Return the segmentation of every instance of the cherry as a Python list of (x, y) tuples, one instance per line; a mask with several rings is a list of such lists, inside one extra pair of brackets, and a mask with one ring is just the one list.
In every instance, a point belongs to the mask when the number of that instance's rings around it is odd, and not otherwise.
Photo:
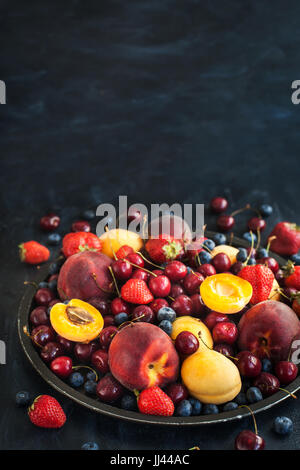
[(57, 335), (56, 340), (57, 343), (61, 344), (64, 350), (64, 352), (71, 353), (73, 352), (74, 344), (75, 343), (59, 335)]
[(206, 277), (217, 274), (216, 273), (216, 270), (214, 266), (213, 265), (209, 263), (206, 263), (201, 265), (197, 268), (197, 272), (201, 274), (205, 277)]
[(103, 328), (99, 335), (99, 342), (102, 348), (106, 350), (108, 350), (110, 344), (113, 338), (118, 331), (118, 328), (115, 326), (110, 326)]
[(144, 270), (140, 268), (136, 269), (135, 269), (131, 277), (133, 279), (139, 279), (145, 281), (147, 283), (148, 283), (150, 276), (150, 274)]
[(271, 374), (266, 372), (262, 372), (253, 382), (253, 386), (258, 387), (264, 396), (269, 396), (275, 393), (279, 390), (280, 384), (278, 378)]
[(73, 232), (90, 232), (91, 230), (91, 226), (89, 222), (82, 220), (78, 221), (76, 221), (72, 224), (72, 228), (71, 226)]
[(188, 273), (184, 279), (183, 284), (185, 289), (187, 293), (191, 295), (194, 294), (199, 293), (199, 290), (200, 286), (204, 280), (204, 276), (202, 274), (198, 273)]
[(259, 231), (257, 230), (263, 231), (266, 227), (266, 221), (263, 219), (259, 217), (252, 217), (248, 222), (248, 227), (252, 232)]
[(164, 271), (159, 269), (156, 269), (151, 272), (157, 276), (161, 276), (164, 275)]
[(66, 378), (71, 374), (73, 365), (72, 360), (70, 357), (66, 356), (60, 356), (52, 361), (50, 364), (50, 368), (55, 374), (61, 378)]
[(114, 260), (111, 265), (114, 274), (117, 280), (125, 281), (127, 280), (131, 277), (132, 273), (132, 265), (126, 260)]
[(212, 260), (212, 264), (218, 273), (226, 272), (230, 270), (231, 266), (231, 262), (230, 259), (227, 254), (223, 253), (218, 253), (218, 254), (214, 256)]
[(226, 232), (232, 229), (235, 224), (235, 220), (233, 216), (229, 215), (220, 215), (217, 220), (217, 225), (220, 230)]
[(134, 267), (136, 267), (143, 268), (145, 264), (143, 258), (137, 253), (131, 253), (127, 255), (126, 259), (131, 263), (133, 263)]
[(56, 342), (49, 342), (42, 349), (40, 354), (43, 361), (47, 363), (51, 362), (54, 359), (62, 355), (64, 351), (63, 346), (60, 344)]
[(214, 346), (214, 350), (222, 354), (227, 357), (229, 357), (227, 356), (233, 357), (234, 353), (232, 346), (228, 344), (223, 343), (219, 343)]
[(171, 287), (170, 296), (175, 299), (177, 297), (180, 295), (185, 294), (185, 291), (183, 287), (179, 284), (172, 284)]
[(37, 291), (34, 298), (35, 298), (35, 302), (40, 306), (48, 306), (49, 302), (54, 299), (55, 295), (54, 295), (53, 291), (48, 288), (41, 288), (37, 290)]
[(183, 384), (177, 383), (170, 383), (164, 390), (166, 394), (170, 397), (176, 407), (182, 400), (183, 400), (187, 399), (189, 394), (187, 389)]
[(275, 275), (275, 277), (277, 281), (280, 284), (278, 285), (282, 285), (284, 282), (285, 277), (284, 272), (282, 269), (278, 269), (278, 270)]
[(165, 268), (165, 274), (172, 282), (176, 282), (181, 280), (184, 279), (188, 272), (187, 268), (184, 263), (175, 260), (170, 262), (169, 262)]
[(238, 275), (238, 274), (244, 266), (242, 262), (236, 261), (238, 262), (236, 262), (231, 266), (230, 270), (232, 274), (237, 275)]
[(87, 343), (76, 343), (74, 347), (74, 354), (80, 363), (88, 363), (90, 359), (91, 355), (93, 351), (93, 347), (91, 343), (85, 344)]
[(236, 364), (238, 368), (241, 375), (245, 377), (250, 378), (256, 377), (261, 373), (262, 365), (260, 359), (258, 358), (250, 352), (248, 351), (242, 351), (238, 353), (237, 358)]
[(223, 343), (232, 344), (237, 340), (238, 334), (238, 330), (235, 324), (231, 322), (227, 321), (228, 322), (220, 322), (215, 325), (212, 331), (212, 334), (214, 342), (219, 343)]
[(98, 397), (102, 402), (112, 403), (121, 398), (125, 391), (124, 387), (109, 373), (99, 380), (96, 391)]
[(114, 316), (112, 315), (106, 315), (106, 317), (105, 315), (103, 319), (104, 321), (104, 328), (106, 328), (106, 327), (115, 325), (115, 323)]
[(298, 367), (293, 362), (289, 361), (281, 361), (276, 364), (275, 369), (275, 373), (281, 384), (286, 385), (290, 383), (297, 377), (298, 373)]
[(95, 307), (101, 314), (103, 316), (112, 314), (111, 313), (110, 304), (109, 302), (104, 300), (99, 297), (93, 297), (88, 300), (88, 303)]
[(256, 258), (257, 254), (257, 250), (253, 247), (252, 246), (248, 246), (246, 249), (247, 253), (247, 255), (251, 257)]
[(191, 298), (185, 295), (180, 295), (172, 302), (171, 306), (178, 316), (192, 315), (193, 311), (193, 304)]
[(204, 324), (206, 325), (209, 330), (212, 330), (216, 324), (220, 322), (224, 322), (229, 321), (228, 315), (220, 313), (212, 311), (212, 312), (209, 313), (204, 320)]
[(58, 303), (61, 303), (61, 300), (59, 299), (54, 299), (50, 301), (48, 305), (48, 309), (49, 308)]
[(152, 277), (149, 282), (149, 288), (152, 293), (155, 297), (165, 297), (169, 295), (171, 289), (171, 285), (170, 281), (168, 277), (164, 275), (160, 275), (162, 276)]
[(41, 325), (48, 325), (50, 324), (48, 314), (47, 316), (47, 311), (46, 307), (42, 306), (40, 306), (31, 311), (29, 319), (30, 319), (31, 324), (35, 327)]
[(118, 297), (117, 297), (113, 299), (111, 303), (111, 312), (114, 316), (120, 313), (127, 313), (128, 316), (130, 313), (130, 308), (128, 304), (122, 299)]
[(221, 197), (215, 197), (211, 199), (210, 203), (210, 207), (213, 212), (218, 213), (224, 212), (227, 208), (228, 206), (228, 202), (225, 198)]
[(162, 307), (169, 307), (169, 304), (167, 300), (162, 298), (155, 298), (149, 305), (149, 306), (153, 311), (155, 314), (156, 316), (158, 312)]
[(265, 446), (265, 442), (264, 439), (257, 434), (250, 430), (242, 430), (238, 435), (235, 440), (235, 449), (238, 450), (263, 450)]
[(110, 371), (109, 370), (108, 357), (108, 353), (103, 350), (99, 349), (95, 351), (94, 351), (91, 357), (91, 364), (101, 373), (105, 374)]
[(201, 315), (206, 313), (207, 309), (200, 295), (201, 294), (195, 294), (191, 295), (191, 296), (193, 315)]
[(141, 305), (136, 307), (135, 307), (132, 313), (132, 319), (138, 322), (143, 322), (152, 323), (155, 321), (155, 317), (156, 317), (153, 311), (149, 306), (145, 305)]
[(55, 341), (55, 332), (52, 327), (45, 325), (39, 325), (33, 329), (31, 333), (31, 337), (34, 342), (35, 343), (40, 346), (44, 346), (49, 342)]
[(140, 221), (141, 219), (142, 214), (141, 213), (136, 207), (130, 207), (128, 211), (128, 214), (127, 219), (129, 223), (135, 220), (136, 221)]
[(175, 347), (177, 351), (181, 354), (185, 355), (189, 355), (194, 353), (198, 350), (199, 346), (199, 341), (196, 337), (195, 335), (190, 332), (186, 331), (183, 331), (177, 335), (175, 342)]
[(59, 226), (60, 222), (60, 217), (56, 215), (53, 213), (52, 213), (45, 216), (40, 219), (40, 226), (42, 230), (47, 231), (52, 231), (56, 229)]
[(275, 258), (271, 257), (264, 257), (257, 260), (258, 265), (259, 264), (261, 264), (265, 265), (275, 274), (277, 273), (279, 269), (279, 265)]

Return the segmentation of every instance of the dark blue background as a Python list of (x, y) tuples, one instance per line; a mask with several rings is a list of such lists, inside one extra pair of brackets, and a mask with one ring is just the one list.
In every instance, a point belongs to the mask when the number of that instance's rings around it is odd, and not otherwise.
[[(21, 389), (29, 389), (32, 394), (53, 393), (31, 368), (23, 356), (16, 333), (16, 314), (24, 279), (33, 279), (35, 270), (19, 264), (16, 244), (34, 238), (42, 241), (46, 238), (37, 229), (38, 218), (50, 209), (58, 210), (62, 217), (62, 229), (68, 230), (71, 220), (78, 217), (84, 208), (95, 207), (102, 202), (114, 202), (119, 194), (127, 194), (131, 202), (208, 202), (213, 195), (226, 194), (233, 210), (247, 203), (271, 203), (275, 210), (268, 229), (278, 220), (283, 219), (299, 222), (299, 140), (300, 108), (291, 103), (291, 82), (300, 78), (299, 63), (299, 2), (260, 2), (233, 0), (169, 0), (93, 1), (11, 2), (1, 1), (0, 31), (1, 39), (0, 78), (7, 84), (7, 105), (0, 107), (1, 154), (1, 293), (0, 338), (7, 342), (7, 366), (0, 366), (1, 380), (0, 448), (5, 449), (78, 449), (85, 440), (96, 440), (102, 449), (185, 449), (197, 444), (203, 449), (230, 449), (238, 431), (251, 425), (250, 421), (194, 429), (160, 429), (127, 424), (96, 415), (58, 396), (68, 415), (68, 423), (59, 431), (42, 431), (32, 426), (23, 412), (14, 407), (14, 394)], [(258, 416), (258, 425), (270, 448), (299, 448), (300, 417), (296, 403), (289, 402)], [(272, 420), (279, 413), (294, 418), (296, 432), (286, 439), (278, 439), (271, 430)], [(236, 233), (244, 231), (246, 217), (240, 217)], [(215, 219), (207, 215), (208, 228), (215, 229)]]

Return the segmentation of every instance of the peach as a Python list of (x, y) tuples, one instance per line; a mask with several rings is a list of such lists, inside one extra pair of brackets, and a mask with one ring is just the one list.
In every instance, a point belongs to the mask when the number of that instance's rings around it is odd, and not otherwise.
[(87, 251), (72, 255), (64, 263), (60, 271), (58, 279), (58, 292), (62, 300), (77, 298), (83, 300), (87, 300), (93, 297), (98, 297), (105, 299), (114, 291), (114, 287), (112, 278), (108, 268), (111, 263), (111, 259), (102, 253)]
[(287, 360), (292, 341), (295, 336), (300, 333), (300, 322), (294, 311), (287, 305), (281, 302), (270, 300), (259, 303), (249, 309), (243, 316), (240, 321), (238, 326), (239, 332), (239, 348), (242, 350), (249, 350), (260, 358), (268, 357), (273, 360)]
[(137, 233), (123, 229), (113, 229), (101, 235), (100, 239), (103, 244), (102, 248), (102, 252), (110, 258), (114, 258), (114, 253), (116, 253), (121, 246), (126, 245), (132, 247), (134, 251), (140, 251), (143, 246), (143, 241)]
[(171, 339), (165, 332), (158, 327), (149, 323), (132, 323), (119, 331), (114, 337), (109, 348), (109, 363), (112, 374), (122, 385), (131, 390), (135, 389), (140, 390), (156, 385), (162, 387), (171, 382), (174, 382), (177, 378), (179, 370), (179, 358)]
[(238, 249), (232, 246), (228, 245), (218, 245), (212, 250), (211, 255), (213, 257), (220, 253), (225, 253), (229, 258), (231, 262), (231, 265), (235, 263), (237, 261), (236, 257), (239, 251)]
[(249, 282), (239, 277), (229, 273), (222, 273), (210, 276), (209, 276), (203, 281), (200, 287), (200, 294), (205, 305), (212, 310), (219, 313), (232, 314), (241, 311), (249, 302), (252, 296), (252, 287)]
[[(173, 323), (172, 328), (171, 338), (175, 341), (176, 337), (183, 331), (188, 331), (195, 335), (199, 340), (199, 346), (198, 351), (201, 350), (206, 349), (206, 346), (212, 349), (213, 345), (213, 340), (211, 334), (209, 330), (206, 326), (200, 319), (189, 316), (181, 316), (176, 319)], [(203, 341), (199, 338), (200, 334)]]

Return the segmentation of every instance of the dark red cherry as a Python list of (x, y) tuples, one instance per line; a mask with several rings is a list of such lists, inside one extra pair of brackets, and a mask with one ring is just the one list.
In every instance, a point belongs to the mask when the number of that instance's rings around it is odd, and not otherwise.
[(230, 259), (227, 254), (223, 253), (218, 253), (218, 254), (214, 256), (212, 260), (212, 264), (216, 270), (217, 273), (223, 273), (229, 271), (231, 267), (231, 263)]
[(131, 277), (133, 279), (139, 279), (145, 281), (147, 283), (148, 283), (150, 276), (150, 274), (144, 270), (140, 268), (136, 268), (138, 269), (134, 269), (133, 273)]
[(237, 366), (241, 375), (245, 377), (250, 378), (256, 377), (261, 373), (262, 365), (260, 359), (255, 356), (255, 355), (248, 351), (242, 351), (238, 353), (237, 357), (237, 361), (234, 362)]
[(263, 219), (259, 217), (252, 217), (248, 222), (248, 228), (253, 232), (255, 232), (259, 230), (262, 231), (266, 228), (266, 221)]
[(132, 273), (132, 266), (129, 262), (128, 260), (114, 260), (111, 265), (114, 274), (117, 280), (125, 281), (129, 279), (131, 277)]
[(224, 232), (226, 232), (232, 229), (235, 224), (235, 220), (233, 216), (223, 214), (225, 215), (220, 215), (217, 220), (217, 225), (220, 230)]
[(191, 298), (185, 295), (180, 295), (172, 302), (171, 306), (175, 311), (178, 316), (192, 315), (193, 308), (193, 304)]
[(106, 317), (105, 315), (103, 319), (104, 321), (104, 325), (103, 327), (105, 328), (110, 326), (114, 326), (115, 324), (114, 316), (112, 315), (106, 315)]
[(118, 328), (115, 326), (110, 326), (103, 328), (99, 335), (99, 342), (102, 348), (106, 350), (108, 350), (108, 348), (113, 338), (118, 331)]
[(153, 323), (155, 320), (156, 316), (153, 311), (149, 306), (145, 305), (141, 305), (136, 307), (135, 307), (132, 313), (132, 320), (134, 320), (138, 322), (142, 322)]
[(60, 217), (53, 213), (52, 213), (45, 216), (40, 219), (40, 226), (42, 230), (49, 232), (54, 230), (59, 226), (60, 222)]
[(225, 314), (220, 313), (212, 311), (206, 316), (205, 320), (204, 318), (204, 323), (210, 331), (211, 330), (212, 330), (217, 323), (220, 322), (225, 322), (229, 320), (228, 316)]
[(198, 350), (199, 346), (199, 341), (197, 337), (196, 339), (196, 336), (190, 332), (186, 331), (183, 331), (177, 335), (175, 342), (175, 347), (178, 352), (183, 355), (189, 355), (194, 353)]
[(51, 361), (60, 356), (64, 353), (64, 350), (62, 345), (56, 342), (49, 342), (42, 349), (40, 354), (43, 361), (47, 363), (51, 362)]
[(201, 294), (195, 294), (191, 295), (191, 296), (193, 315), (203, 315), (207, 312), (207, 308), (204, 303), (200, 295)]
[(279, 265), (275, 258), (271, 257), (265, 257), (257, 260), (257, 263), (265, 265), (275, 274), (277, 273), (279, 269)]
[(202, 274), (198, 273), (188, 273), (184, 279), (183, 284), (185, 291), (190, 295), (194, 294), (199, 293), (200, 289), (200, 286), (204, 280), (204, 276)]
[(216, 273), (216, 270), (214, 266), (213, 265), (209, 263), (206, 263), (201, 265), (197, 268), (197, 272), (201, 274), (205, 277), (206, 277), (217, 274)]
[(271, 374), (266, 372), (263, 372), (254, 380), (253, 385), (254, 387), (258, 387), (262, 393), (264, 397), (272, 395), (278, 391), (280, 386), (280, 382), (279, 382), (278, 378)]
[(98, 382), (96, 392), (99, 399), (104, 402), (108, 403), (112, 403), (121, 398), (125, 391), (124, 387), (110, 374), (107, 374)]
[(276, 364), (275, 369), (275, 373), (281, 384), (286, 385), (292, 382), (297, 377), (298, 373), (298, 369), (297, 365), (290, 361), (281, 361)]
[(169, 304), (167, 300), (163, 298), (155, 298), (149, 305), (149, 306), (155, 314), (156, 316), (158, 312), (162, 307), (169, 307)]
[(74, 346), (74, 342), (71, 341), (59, 335), (57, 335), (56, 340), (57, 343), (61, 344), (64, 350), (64, 352), (71, 354), (73, 351)]
[(135, 268), (143, 268), (145, 264), (143, 258), (137, 253), (131, 253), (127, 255), (126, 258), (130, 263), (132, 263)]
[(105, 374), (110, 371), (109, 370), (108, 357), (108, 353), (101, 349), (97, 349), (99, 350), (94, 351), (91, 357), (91, 363), (100, 373)]
[(178, 383), (170, 383), (164, 390), (164, 392), (170, 397), (176, 407), (182, 400), (189, 398), (188, 397), (188, 391), (186, 387), (182, 384)]
[(88, 303), (95, 307), (101, 314), (103, 316), (110, 315), (111, 313), (110, 303), (98, 297), (93, 297), (88, 300)]
[(50, 369), (53, 370), (51, 371), (61, 378), (66, 378), (71, 374), (72, 370), (72, 366), (73, 366), (71, 357), (65, 356), (60, 356), (52, 361), (50, 365)]
[(234, 356), (234, 351), (231, 345), (223, 343), (219, 343), (219, 344), (214, 345), (214, 350), (222, 354), (227, 357), (229, 356), (232, 357)]
[(130, 308), (128, 304), (122, 299), (118, 297), (117, 297), (113, 299), (111, 303), (111, 312), (114, 316), (120, 313), (127, 313), (128, 316), (130, 313)]
[(39, 325), (33, 329), (31, 333), (31, 337), (34, 343), (40, 346), (45, 346), (48, 342), (52, 342), (55, 341), (55, 332), (52, 327), (45, 325)]
[(91, 226), (89, 222), (87, 221), (81, 220), (79, 221), (75, 221), (72, 225), (72, 231), (75, 232), (90, 232), (91, 230)]
[(29, 320), (30, 318), (30, 323), (35, 327), (41, 325), (49, 325), (50, 323), (49, 318), (47, 314), (47, 310), (46, 307), (42, 306), (38, 306), (40, 307), (35, 308), (30, 314)]
[(42, 306), (48, 306), (49, 302), (54, 299), (55, 295), (54, 295), (53, 291), (48, 288), (41, 288), (37, 290), (37, 291), (34, 298), (37, 305)]
[(172, 284), (171, 286), (170, 297), (174, 298), (174, 299), (180, 295), (185, 294), (185, 291), (181, 284)]
[(212, 331), (212, 333), (213, 339), (215, 343), (223, 343), (232, 344), (237, 340), (238, 336), (238, 330), (235, 324), (231, 322), (227, 321), (228, 322), (220, 322), (215, 325)]
[(220, 213), (226, 211), (226, 210), (228, 206), (228, 202), (225, 198), (221, 197), (215, 197), (211, 199), (210, 203), (210, 207), (212, 211), (216, 213)]
[(162, 297), (167, 297), (170, 293), (171, 287), (171, 283), (168, 277), (164, 275), (163, 275), (155, 277), (151, 277), (151, 278), (148, 285), (150, 290), (155, 297), (164, 298)]
[(265, 442), (263, 438), (250, 430), (242, 430), (238, 435), (235, 440), (235, 449), (238, 450), (263, 450), (265, 447)]
[(76, 343), (74, 347), (74, 354), (77, 359), (80, 363), (88, 363), (90, 359), (93, 349), (93, 347), (91, 343), (85, 344), (87, 343)]
[(173, 282), (177, 282), (183, 279), (184, 279), (188, 272), (187, 268), (184, 263), (175, 260), (170, 262), (169, 262), (165, 268), (165, 275)]

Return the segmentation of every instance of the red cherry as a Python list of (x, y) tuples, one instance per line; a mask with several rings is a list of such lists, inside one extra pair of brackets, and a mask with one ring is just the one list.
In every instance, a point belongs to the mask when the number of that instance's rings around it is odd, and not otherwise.
[(263, 438), (253, 432), (249, 430), (242, 430), (238, 435), (235, 440), (235, 449), (238, 450), (263, 450), (265, 447), (265, 442)]
[(290, 383), (297, 377), (298, 373), (298, 367), (293, 362), (289, 361), (281, 361), (276, 364), (275, 369), (275, 373), (281, 384), (286, 385)]
[(55, 298), (53, 291), (47, 288), (41, 288), (37, 290), (37, 291), (34, 298), (36, 303), (41, 306), (48, 306), (49, 302)]
[(43, 348), (40, 353), (41, 357), (44, 362), (48, 363), (55, 359), (63, 354), (64, 350), (62, 345), (56, 342), (48, 342)]
[(136, 269), (135, 269), (131, 277), (133, 279), (139, 279), (145, 281), (147, 283), (148, 283), (150, 276), (150, 274), (142, 269), (138, 268)]
[(73, 352), (74, 344), (74, 342), (70, 341), (63, 337), (59, 335), (57, 335), (56, 340), (59, 344), (61, 344), (64, 350), (64, 352), (71, 353)]
[(124, 387), (109, 373), (99, 380), (96, 391), (98, 397), (102, 402), (112, 403), (121, 398), (125, 391)]
[(190, 332), (186, 331), (183, 331), (177, 335), (175, 342), (175, 347), (177, 351), (181, 354), (185, 355), (189, 355), (194, 353), (198, 350), (199, 346), (199, 341), (196, 337), (195, 335)]
[(118, 331), (118, 328), (115, 326), (110, 326), (103, 328), (99, 335), (99, 342), (102, 348), (106, 350), (108, 349), (111, 342), (113, 338)]
[(131, 277), (132, 273), (132, 265), (126, 260), (114, 260), (111, 265), (114, 274), (117, 280), (125, 281), (127, 280)]
[(98, 297), (93, 297), (88, 300), (88, 303), (95, 307), (101, 314), (102, 316), (109, 315), (111, 314), (110, 303)]
[(133, 220), (138, 221), (141, 219), (141, 213), (138, 209), (134, 207), (130, 207), (128, 211), (128, 214), (127, 219), (129, 223), (133, 221)]
[(221, 197), (215, 197), (211, 199), (210, 203), (210, 207), (213, 212), (218, 213), (224, 212), (227, 208), (228, 206), (228, 202), (225, 198)]
[(227, 254), (223, 253), (218, 253), (217, 256), (216, 254), (212, 260), (212, 263), (218, 273), (223, 273), (229, 271), (231, 267), (231, 263), (230, 259)]
[(153, 311), (149, 306), (145, 305), (142, 305), (135, 307), (132, 313), (132, 319), (138, 322), (143, 322), (152, 323), (154, 322), (156, 317)]
[(127, 313), (128, 316), (130, 313), (130, 308), (128, 304), (122, 299), (118, 297), (117, 297), (113, 299), (111, 303), (111, 312), (114, 316), (120, 313)]
[(77, 221), (72, 224), (72, 228), (71, 226), (73, 232), (89, 232), (91, 231), (91, 227), (90, 223), (86, 221), (80, 220), (81, 221)]
[(164, 271), (159, 269), (155, 269), (157, 270), (153, 270), (152, 273), (158, 276), (160, 276), (164, 275)]
[(238, 274), (244, 266), (242, 262), (236, 261), (238, 262), (236, 262), (231, 266), (230, 270), (232, 274), (237, 275), (238, 275)]
[(262, 365), (260, 359), (255, 356), (255, 355), (248, 351), (242, 351), (238, 353), (237, 357), (237, 361), (235, 362), (242, 376), (249, 378), (257, 377), (261, 372)]
[(88, 344), (84, 343), (76, 343), (74, 347), (74, 354), (80, 363), (88, 363), (90, 359), (91, 355), (93, 351), (93, 348), (91, 343)]
[(264, 257), (257, 260), (258, 265), (259, 264), (261, 264), (265, 265), (270, 268), (275, 275), (277, 273), (279, 269), (279, 265), (275, 258), (271, 257)]
[(114, 316), (112, 315), (106, 315), (106, 317), (105, 315), (103, 319), (104, 321), (104, 328), (106, 328), (106, 327), (115, 325), (115, 323)]
[(65, 356), (60, 356), (52, 361), (50, 365), (50, 369), (53, 370), (51, 371), (61, 378), (66, 378), (71, 374), (72, 370), (72, 366), (73, 366), (71, 357)]
[(248, 222), (248, 229), (254, 232), (259, 230), (262, 231), (266, 228), (266, 221), (263, 219), (259, 217), (252, 217)]
[(199, 293), (199, 290), (200, 286), (204, 280), (204, 276), (202, 274), (194, 273), (188, 273), (184, 279), (183, 284), (185, 289), (187, 293), (191, 295), (194, 294)]
[(206, 313), (207, 309), (207, 308), (203, 302), (203, 301), (200, 295), (200, 294), (195, 293), (197, 294), (190, 295), (192, 296), (190, 297), (192, 302), (193, 315), (202, 315)]
[(149, 288), (152, 293), (155, 297), (165, 297), (169, 295), (171, 289), (171, 285), (170, 281), (168, 277), (164, 275), (163, 275), (155, 277), (151, 277), (150, 281), (149, 282)]
[(178, 383), (170, 383), (164, 390), (166, 394), (170, 397), (176, 407), (182, 400), (189, 398), (188, 397), (188, 391), (186, 387), (182, 384)]
[(253, 386), (258, 387), (264, 396), (268, 396), (272, 395), (278, 391), (280, 386), (280, 382), (279, 382), (278, 378), (271, 374), (266, 372), (262, 372), (253, 382)]
[(226, 232), (232, 229), (235, 224), (235, 220), (233, 216), (227, 215), (223, 214), (225, 215), (220, 215), (217, 220), (217, 225), (220, 230)]
[(213, 265), (209, 263), (206, 263), (201, 265), (197, 268), (197, 272), (201, 274), (205, 277), (206, 277), (217, 274), (216, 273), (216, 270), (214, 266)]
[(222, 354), (227, 357), (229, 357), (227, 356), (233, 357), (234, 353), (232, 346), (228, 344), (222, 343), (218, 343), (220, 344), (216, 344), (213, 349), (221, 354)]
[(94, 351), (91, 357), (91, 364), (101, 373), (105, 374), (110, 371), (109, 370), (108, 357), (108, 353), (103, 350), (99, 349), (95, 351)]
[(220, 313), (212, 311), (212, 312), (209, 313), (204, 320), (204, 324), (206, 325), (209, 330), (212, 330), (216, 324), (220, 322), (224, 322), (229, 321), (228, 315)]
[(173, 282), (176, 282), (181, 280), (184, 279), (188, 272), (187, 267), (182, 262), (174, 260), (174, 261), (169, 262), (165, 268), (165, 273), (168, 278)]
[(40, 346), (45, 346), (48, 342), (52, 342), (55, 341), (55, 332), (52, 327), (45, 325), (39, 325), (33, 329), (31, 333), (31, 337), (34, 343)]
[(162, 307), (169, 307), (169, 304), (167, 300), (162, 298), (155, 298), (149, 305), (149, 306), (155, 314), (156, 316), (158, 312)]
[(193, 304), (191, 298), (185, 295), (180, 295), (172, 302), (171, 306), (175, 311), (178, 316), (180, 316), (191, 315), (193, 310)]
[(50, 301), (48, 305), (48, 308), (53, 306), (54, 305), (58, 303), (61, 303), (61, 300), (59, 299), (54, 299)]
[(29, 319), (30, 319), (30, 323), (35, 327), (41, 325), (49, 325), (50, 323), (49, 318), (47, 314), (47, 310), (45, 306), (40, 306), (31, 311)]
[(131, 253), (127, 255), (126, 259), (131, 263), (133, 263), (133, 265), (137, 265), (133, 267), (136, 267), (143, 268), (145, 263), (144, 262), (143, 258), (138, 254), (136, 253)]
[(60, 222), (60, 217), (55, 214), (52, 213), (45, 216), (40, 219), (40, 226), (42, 230), (47, 231), (52, 231), (56, 229), (59, 226)]
[(238, 330), (235, 324), (231, 322), (227, 321), (228, 322), (221, 322), (216, 324), (213, 329), (212, 332), (213, 339), (215, 343), (223, 343), (232, 344), (237, 340), (238, 334)]
[(185, 290), (183, 288), (180, 284), (172, 284), (171, 286), (170, 297), (174, 298), (174, 299), (180, 295), (185, 294)]

